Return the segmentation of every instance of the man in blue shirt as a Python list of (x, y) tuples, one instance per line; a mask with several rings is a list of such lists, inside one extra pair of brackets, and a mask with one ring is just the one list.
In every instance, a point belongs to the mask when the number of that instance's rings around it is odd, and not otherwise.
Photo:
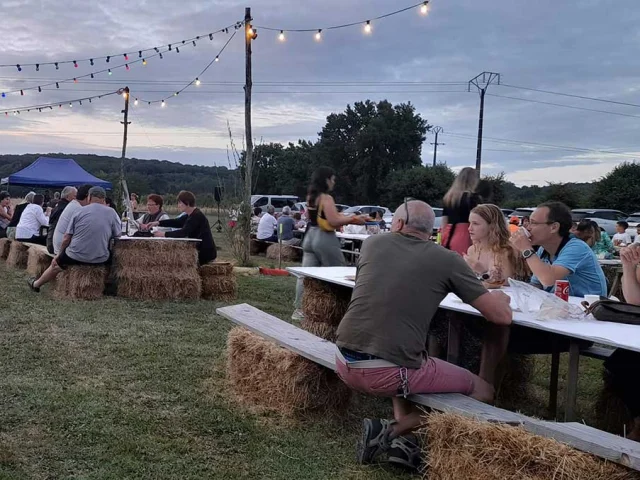
[[(548, 202), (539, 206), (531, 216), (530, 223), (527, 230), (530, 234), (530, 238), (522, 231), (518, 231), (512, 236), (511, 241), (515, 248), (522, 254), (533, 274), (531, 283), (552, 292), (557, 280), (568, 280), (570, 284), (570, 295), (581, 297), (588, 295), (607, 295), (607, 288), (606, 279), (595, 255), (589, 246), (584, 241), (569, 236), (572, 223), (571, 211), (565, 205), (559, 202)], [(532, 245), (540, 245), (537, 254), (533, 249)]]
[[(531, 283), (552, 292), (557, 280), (568, 280), (570, 284), (570, 295), (581, 297), (585, 295), (607, 295), (606, 279), (595, 255), (589, 246), (583, 241), (570, 235), (572, 224), (571, 212), (567, 206), (559, 202), (548, 202), (540, 205), (531, 215), (529, 225), (524, 229), (520, 229), (511, 236), (511, 243), (522, 255), (533, 274)], [(496, 375), (498, 365), (508, 351), (521, 354), (544, 353), (551, 353), (550, 348), (554, 339), (552, 334), (538, 330), (516, 326), (512, 328), (486, 325), (479, 376), (496, 387), (499, 380)], [(555, 344), (560, 351), (565, 351), (569, 348), (567, 339), (555, 336)], [(537, 254), (532, 245), (539, 245)]]

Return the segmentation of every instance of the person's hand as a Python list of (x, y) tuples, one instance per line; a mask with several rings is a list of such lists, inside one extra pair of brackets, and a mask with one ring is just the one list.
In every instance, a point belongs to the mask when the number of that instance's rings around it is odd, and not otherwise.
[(161, 231), (157, 231), (153, 234), (154, 236), (155, 237), (165, 237), (165, 232)]
[(363, 225), (367, 222), (369, 217), (366, 215), (358, 215), (351, 218), (350, 224), (357, 225)]
[(45, 210), (45, 215), (48, 216), (51, 214), (52, 209), (51, 207), (47, 207), (46, 212)]
[(474, 258), (467, 255), (464, 255), (463, 257), (466, 263), (470, 266), (472, 270), (476, 273), (482, 274), (487, 273), (488, 269), (488, 267), (483, 263), (479, 260)]
[(145, 225), (149, 228), (155, 227), (159, 226), (159, 222), (155, 221), (157, 222), (151, 222)]
[(635, 268), (640, 262), (640, 244), (631, 244), (633, 245), (620, 249), (620, 256), (623, 266)]
[(533, 248), (530, 240), (528, 236), (524, 232), (522, 228), (512, 234), (510, 238), (510, 242), (518, 251), (523, 252)]
[(59, 255), (52, 260), (51, 265), (54, 269), (55, 268), (59, 267), (59, 263), (58, 262)]
[(140, 230), (143, 231), (148, 231), (150, 228), (150, 224), (140, 224), (139, 227)]
[(502, 291), (500, 290), (495, 290), (491, 292), (492, 296), (493, 294), (495, 299), (496, 297), (500, 303), (503, 303), (507, 305), (510, 305), (511, 301), (510, 297)]

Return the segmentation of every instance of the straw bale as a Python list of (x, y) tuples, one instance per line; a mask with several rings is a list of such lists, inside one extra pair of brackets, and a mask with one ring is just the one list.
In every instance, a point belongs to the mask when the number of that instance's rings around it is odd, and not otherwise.
[(167, 270), (161, 277), (152, 272), (143, 272), (137, 269), (120, 269), (116, 272), (117, 290), (118, 296), (140, 300), (172, 300), (195, 299), (201, 298), (202, 284), (197, 269), (177, 270)]
[(237, 281), (235, 275), (225, 276), (202, 277), (202, 298), (209, 300), (219, 300), (228, 302), (237, 299)]
[(616, 434), (621, 435), (625, 434), (625, 424), (628, 428), (633, 419), (623, 400), (621, 398), (613, 380), (613, 375), (607, 370), (603, 368), (603, 379), (602, 386), (598, 394), (595, 405), (595, 416), (597, 424), (597, 428)]
[(352, 289), (308, 278), (304, 278), (304, 293), (302, 303), (302, 308), (305, 319), (311, 322), (324, 323), (334, 326), (338, 326), (344, 315), (350, 302)]
[(279, 244), (273, 244), (268, 247), (266, 252), (266, 256), (268, 259), (279, 260), (280, 258), (280, 248), (282, 252), (282, 257), (281, 257), (283, 261), (299, 261), (302, 256), (302, 250), (298, 248), (294, 248), (293, 246), (283, 244), (281, 247)]
[(52, 259), (44, 250), (33, 247), (29, 249), (28, 256), (27, 271), (30, 276), (37, 278), (39, 278), (44, 272), (50, 266)]
[(331, 342), (335, 342), (337, 337), (337, 328), (331, 325), (324, 323), (313, 322), (306, 319), (301, 321), (300, 327), (305, 330), (315, 335)]
[(20, 269), (26, 269), (28, 261), (28, 255), (29, 247), (25, 243), (17, 241), (12, 241), (9, 253), (7, 259), (7, 264), (8, 266)]
[(189, 267), (198, 268), (198, 255), (195, 243), (191, 242), (157, 241), (142, 240), (137, 240), (117, 241), (114, 251), (114, 265), (119, 269), (137, 270), (142, 272), (147, 271), (151, 268), (174, 269)]
[(0, 259), (5, 260), (6, 260), (9, 254), (10, 249), (12, 241), (10, 239), (6, 238), (2, 238), (1, 240), (0, 238)]
[(108, 273), (108, 268), (102, 265), (98, 266), (82, 265), (73, 265), (68, 267), (56, 277), (55, 286), (53, 292), (53, 296), (58, 299), (75, 299), (92, 300), (102, 298)]
[(233, 274), (234, 270), (233, 264), (229, 262), (213, 262), (201, 266), (199, 270), (202, 278), (216, 276), (229, 276)]
[(638, 472), (633, 472), (619, 465), (604, 461), (599, 458), (572, 448), (555, 440), (528, 433), (521, 427), (479, 421), (454, 414), (444, 413), (431, 413), (426, 416), (426, 424), (422, 432), (424, 449), (423, 456), (426, 467), (423, 478), (431, 480), (457, 480), (461, 479), (490, 480), (516, 479), (521, 480), (547, 480), (551, 479), (564, 480), (629, 480), (638, 478)]
[(258, 255), (265, 252), (267, 249), (268, 245), (266, 242), (260, 241), (256, 239), (251, 239), (250, 244), (250, 255)]
[(227, 344), (227, 377), (235, 393), (245, 401), (266, 410), (273, 411), (285, 416), (301, 416), (311, 413), (329, 413), (342, 414), (351, 397), (351, 390), (338, 378), (335, 373), (269, 341), (241, 327), (237, 327), (229, 332)]

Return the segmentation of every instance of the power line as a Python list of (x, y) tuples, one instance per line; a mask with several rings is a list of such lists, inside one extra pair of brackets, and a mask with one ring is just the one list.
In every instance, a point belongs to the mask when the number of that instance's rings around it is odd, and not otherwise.
[(636, 107), (640, 107), (640, 104), (636, 104), (605, 99), (595, 97), (583, 96), (581, 95), (564, 93), (532, 88), (528, 87), (518, 86), (506, 84), (501, 84), (501, 86), (505, 87), (525, 90), (532, 91), (549, 94), (569, 97), (588, 100), (620, 105)]
[(495, 94), (486, 93), (490, 96), (534, 103), (572, 109), (606, 114), (613, 115), (636, 118), (640, 118), (640, 115), (627, 114), (619, 112), (606, 111), (602, 110), (588, 108), (556, 103), (551, 102), (547, 102), (524, 98), (507, 96)]

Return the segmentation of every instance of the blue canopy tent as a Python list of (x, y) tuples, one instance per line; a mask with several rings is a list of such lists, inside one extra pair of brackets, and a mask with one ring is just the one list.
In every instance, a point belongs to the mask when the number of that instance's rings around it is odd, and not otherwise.
[(49, 187), (53, 187), (78, 186), (86, 184), (102, 187), (106, 189), (112, 189), (112, 183), (100, 179), (88, 173), (72, 159), (65, 159), (45, 157), (39, 157), (35, 162), (23, 169), (1, 180), (0, 184), (4, 184), (20, 186)]

